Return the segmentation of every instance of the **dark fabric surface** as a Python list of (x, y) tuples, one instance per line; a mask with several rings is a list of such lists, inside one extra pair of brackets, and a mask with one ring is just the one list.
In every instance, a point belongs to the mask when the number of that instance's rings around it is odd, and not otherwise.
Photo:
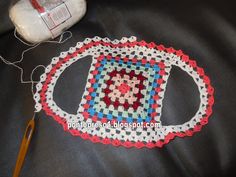
[(13, 24), (11, 23), (8, 15), (8, 11), (10, 7), (13, 2), (14, 1), (6, 0), (7, 1), (3, 0), (5, 1), (0, 1), (0, 24), (1, 22), (0, 27), (0, 34), (1, 34), (10, 30), (13, 28)]
[[(176, 176), (187, 177), (236, 177), (236, 114), (235, 110), (236, 106), (235, 96), (236, 84), (236, 33), (235, 6), (233, 2), (227, 1), (131, 1), (106, 1), (88, 1), (88, 12), (81, 22), (72, 27), (73, 38), (63, 44), (43, 44), (26, 54), (24, 60), (20, 65), (25, 69), (24, 78), (29, 79), (30, 73), (35, 66), (39, 64), (49, 65), (51, 57), (55, 56), (87, 37), (92, 37), (96, 35), (103, 37), (116, 38), (133, 35), (137, 36), (139, 40), (153, 41), (182, 50), (196, 60), (199, 66), (204, 68), (207, 75), (211, 78), (212, 84), (215, 89), (215, 104), (213, 108), (213, 112), (208, 125), (192, 137), (182, 138), (177, 138), (160, 149), (127, 149), (123, 147), (114, 147), (110, 145), (96, 144), (71, 135), (63, 131), (61, 126), (43, 112), (37, 113), (36, 128), (21, 175), (23, 177), (49, 177), (100, 176), (139, 177), (147, 176), (170, 177)], [(20, 84), (19, 70), (0, 62), (0, 169), (0, 177), (8, 177), (12, 175), (17, 155), (26, 124), (32, 115), (34, 104), (31, 94), (30, 85), (24, 85)], [(198, 110), (199, 98), (197, 87), (189, 76), (177, 68), (174, 68), (168, 81), (167, 90), (165, 95), (162, 119), (164, 125), (184, 123)], [(63, 73), (63, 78), (58, 83), (55, 89), (55, 99), (59, 106), (71, 113), (76, 112), (84, 88), (91, 59), (86, 58), (73, 65)], [(13, 38), (13, 31), (0, 35), (0, 54), (11, 61), (19, 59), (22, 50), (28, 48)], [(36, 75), (40, 75), (40, 70)]]

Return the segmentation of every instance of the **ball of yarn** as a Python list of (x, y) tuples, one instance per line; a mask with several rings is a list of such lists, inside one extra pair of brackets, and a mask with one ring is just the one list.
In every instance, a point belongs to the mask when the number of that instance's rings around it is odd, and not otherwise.
[[(10, 18), (15, 26), (18, 33), (27, 41), (31, 43), (38, 43), (50, 39), (54, 38), (58, 36), (65, 30), (69, 28), (81, 19), (84, 15), (86, 11), (86, 0), (52, 0), (48, 1), (38, 0), (21, 0), (16, 3), (10, 8), (9, 13)], [(53, 20), (47, 20), (48, 18)], [(44, 11), (41, 9), (45, 9)]]

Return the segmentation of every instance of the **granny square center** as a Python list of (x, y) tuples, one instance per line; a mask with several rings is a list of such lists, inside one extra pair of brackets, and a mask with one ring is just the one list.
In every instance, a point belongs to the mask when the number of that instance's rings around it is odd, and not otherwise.
[(130, 91), (130, 89), (131, 87), (125, 83), (122, 83), (119, 87), (118, 85), (118, 90), (122, 93), (120, 94), (125, 94)]
[(141, 92), (145, 87), (142, 82), (146, 79), (141, 73), (137, 76), (133, 70), (129, 73), (127, 73), (125, 69), (120, 70), (122, 71), (117, 71), (116, 69), (109, 73), (110, 79), (106, 82), (107, 88), (103, 90), (106, 93), (103, 99), (107, 106), (109, 106), (113, 103), (114, 108), (118, 108), (118, 106), (123, 106), (126, 111), (129, 107), (133, 107), (134, 110), (137, 110), (138, 106), (140, 106), (140, 99), (144, 97), (142, 93)]
[(101, 120), (105, 122), (113, 120), (131, 123), (132, 122), (147, 122), (154, 121), (154, 117), (159, 115), (156, 110), (160, 105), (156, 102), (159, 98), (158, 94), (161, 90), (160, 86), (162, 78), (164, 74), (164, 64), (161, 62), (148, 62), (147, 60), (143, 60), (124, 58), (124, 59), (117, 57), (114, 58), (110, 56), (101, 56), (91, 65), (89, 77), (86, 87), (87, 92), (83, 96), (84, 101), (82, 105), (83, 109), (79, 109), (81, 114), (86, 118), (90, 118), (94, 121)]

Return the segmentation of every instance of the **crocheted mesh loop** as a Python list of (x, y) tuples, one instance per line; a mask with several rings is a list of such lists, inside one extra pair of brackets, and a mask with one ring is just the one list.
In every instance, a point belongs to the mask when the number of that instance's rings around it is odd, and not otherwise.
[[(135, 36), (128, 38), (124, 37), (119, 40), (111, 40), (107, 38), (93, 37), (95, 38), (87, 38), (82, 42), (78, 42), (76, 46), (69, 49), (69, 51), (62, 52), (59, 57), (54, 57), (49, 65), (45, 68), (45, 73), (41, 75), (40, 81), (36, 86), (36, 91), (34, 98), (36, 103), (35, 107), (36, 111), (44, 110), (46, 114), (53, 117), (56, 121), (62, 125), (65, 131), (69, 131), (73, 135), (88, 139), (96, 143), (111, 144), (115, 146), (135, 147), (138, 148), (146, 147), (150, 148), (157, 147), (161, 147), (166, 144), (176, 136), (180, 137), (191, 136), (196, 132), (200, 131), (202, 127), (208, 123), (209, 116), (212, 114), (212, 106), (214, 102), (213, 92), (215, 91), (211, 85), (209, 77), (205, 75), (204, 70), (197, 65), (195, 60), (190, 59), (188, 55), (184, 54), (181, 50), (176, 50), (172, 48), (167, 48), (162, 45), (157, 45), (153, 42), (137, 41)], [(191, 76), (198, 87), (200, 98), (200, 102), (199, 109), (189, 121), (179, 125), (174, 125), (162, 126), (161, 121), (162, 102), (170, 72), (173, 65), (180, 68)], [(53, 98), (54, 87), (61, 74), (65, 69), (85, 56), (91, 56), (93, 58), (83, 96), (77, 112), (77, 114), (70, 114), (58, 107)], [(117, 127), (111, 126), (91, 128), (84, 126), (73, 128), (68, 128), (68, 122), (85, 123), (97, 123), (101, 124), (111, 122), (142, 123), (146, 124), (155, 123), (156, 127)]]

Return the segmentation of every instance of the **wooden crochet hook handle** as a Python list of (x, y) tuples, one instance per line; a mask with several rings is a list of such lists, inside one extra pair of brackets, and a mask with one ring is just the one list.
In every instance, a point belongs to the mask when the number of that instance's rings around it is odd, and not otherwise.
[(35, 121), (33, 117), (29, 122), (26, 128), (21, 144), (17, 159), (13, 175), (13, 177), (19, 177), (20, 172), (26, 155), (30, 142), (35, 126)]

